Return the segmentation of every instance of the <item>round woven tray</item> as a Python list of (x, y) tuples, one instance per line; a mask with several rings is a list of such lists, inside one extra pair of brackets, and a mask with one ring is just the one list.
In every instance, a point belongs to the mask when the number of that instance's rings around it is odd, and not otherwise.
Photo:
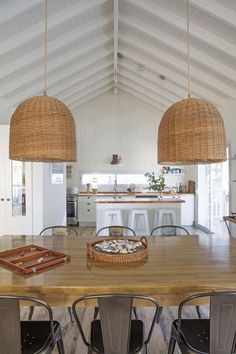
[(104, 241), (113, 240), (117, 240), (117, 238), (111, 237), (102, 238), (98, 240), (88, 243), (87, 244), (87, 253), (88, 257), (96, 261), (98, 261), (108, 263), (127, 263), (132, 262), (139, 261), (147, 257), (148, 253), (147, 240), (144, 236), (139, 239), (141, 240), (126, 238), (128, 237), (119, 237), (119, 239), (123, 239), (131, 241), (141, 241), (143, 246), (139, 248), (136, 252), (132, 253), (122, 254), (124, 253), (113, 254), (102, 251), (95, 249), (95, 245)]

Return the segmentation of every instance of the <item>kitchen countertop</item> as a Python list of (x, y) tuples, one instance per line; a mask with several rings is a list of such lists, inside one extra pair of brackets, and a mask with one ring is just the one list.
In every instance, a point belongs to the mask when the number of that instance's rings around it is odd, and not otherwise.
[(134, 196), (132, 197), (114, 197), (98, 198), (96, 201), (96, 203), (185, 203), (185, 201), (181, 199), (172, 197), (168, 197), (160, 198), (160, 199), (156, 197), (151, 198), (137, 198)]
[[(135, 193), (119, 192), (114, 193), (112, 192), (101, 192), (93, 193), (82, 192), (78, 193), (78, 196), (86, 196), (111, 197), (111, 196), (114, 197), (134, 197), (138, 196), (139, 198), (146, 197), (156, 197), (157, 195), (157, 193), (149, 192), (133, 192)], [(191, 193), (177, 193), (175, 194), (163, 194), (164, 198), (170, 197), (168, 198), (178, 198), (182, 195), (194, 195)]]

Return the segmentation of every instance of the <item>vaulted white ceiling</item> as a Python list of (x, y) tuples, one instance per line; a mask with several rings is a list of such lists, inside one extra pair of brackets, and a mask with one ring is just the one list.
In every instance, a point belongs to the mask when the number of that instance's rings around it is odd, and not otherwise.
[[(186, 17), (186, 0), (48, 0), (48, 94), (61, 100), (74, 112), (83, 104), (100, 94), (110, 90), (122, 90), (161, 110), (166, 108), (179, 99), (187, 97)], [(226, 98), (236, 98), (236, 0), (190, 0), (190, 28), (191, 86), (192, 96), (207, 99), (219, 107), (223, 106)], [(43, 94), (44, 60), (44, 0), (0, 0), (0, 98), (10, 110), (15, 109), (19, 103), (29, 97)], [(164, 75), (166, 79), (162, 81), (159, 75)]]

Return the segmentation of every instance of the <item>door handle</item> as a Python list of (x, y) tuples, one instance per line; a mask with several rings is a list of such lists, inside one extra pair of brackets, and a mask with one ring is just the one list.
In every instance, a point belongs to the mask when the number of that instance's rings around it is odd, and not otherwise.
[(5, 199), (8, 201), (10, 201), (10, 198)]
[(1, 201), (4, 201), (4, 198), (1, 198)]

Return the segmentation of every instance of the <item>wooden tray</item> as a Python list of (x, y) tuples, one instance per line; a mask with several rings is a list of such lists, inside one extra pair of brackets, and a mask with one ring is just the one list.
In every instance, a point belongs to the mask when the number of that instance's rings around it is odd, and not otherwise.
[[(126, 263), (139, 261), (147, 257), (148, 255), (147, 239), (143, 236), (138, 240), (133, 238), (121, 237), (117, 238), (111, 237), (99, 238), (98, 240), (88, 243), (87, 244), (87, 253), (88, 257), (96, 261), (98, 261), (108, 263)], [(123, 254), (119, 253), (111, 254), (112, 253), (107, 253), (103, 251), (95, 249), (95, 245), (104, 241), (113, 240), (117, 240), (119, 239), (133, 241), (141, 241), (143, 246), (139, 248), (136, 252), (132, 253)]]
[(66, 255), (62, 253), (35, 245), (31, 244), (31, 245), (26, 246), (0, 252), (0, 264), (4, 265), (11, 270), (14, 270), (20, 273), (27, 274), (34, 273), (39, 270), (44, 269), (57, 264), (70, 260), (70, 256)]

